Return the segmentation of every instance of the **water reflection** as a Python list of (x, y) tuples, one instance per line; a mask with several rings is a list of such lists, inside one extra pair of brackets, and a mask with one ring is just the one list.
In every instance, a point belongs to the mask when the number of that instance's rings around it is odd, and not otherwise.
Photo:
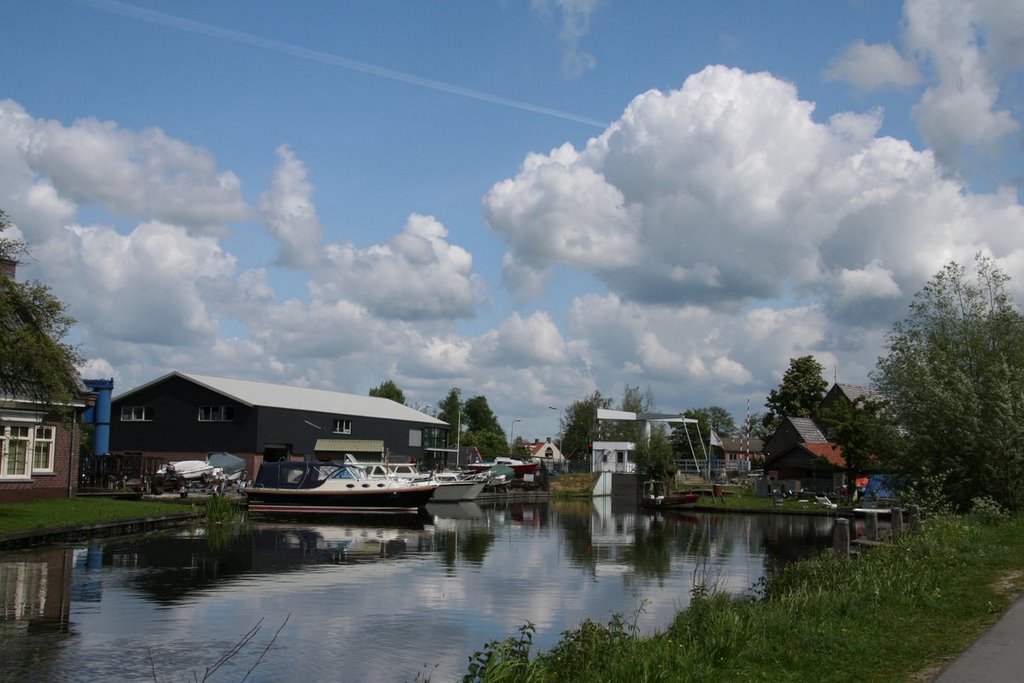
[[(225, 652), (258, 621), (291, 618), (271, 648), (278, 656), (265, 659), (249, 680), (337, 679), (337, 658), (290, 658), (289, 650), (332, 653), (339, 643), (361, 643), (355, 652), (346, 648), (345, 680), (411, 680), (426, 667), (434, 680), (452, 680), (465, 671), (466, 657), (488, 640), (507, 636), (528, 620), (537, 625), (537, 645), (548, 648), (584, 617), (606, 619), (613, 613), (630, 615), (646, 604), (639, 626), (645, 633), (664, 627), (687, 602), (697, 571), (707, 572), (720, 589), (741, 593), (783, 563), (828, 546), (832, 521), (822, 518), (704, 514), (666, 511), (647, 513), (607, 500), (495, 505), (462, 504), (431, 507), (428, 516), (384, 522), (257, 520), (211, 537), (201, 528), (100, 542), (86, 546), (9, 553), (0, 562), (0, 630), (9, 656), (0, 661), (0, 677), (24, 680), (99, 680), (111, 675), (124, 680), (153, 680), (152, 665), (160, 665), (160, 680), (187, 680)], [(238, 680), (254, 662), (239, 656), (239, 662), (222, 670), (226, 680)], [(259, 649), (269, 645), (273, 626), (252, 644)]]

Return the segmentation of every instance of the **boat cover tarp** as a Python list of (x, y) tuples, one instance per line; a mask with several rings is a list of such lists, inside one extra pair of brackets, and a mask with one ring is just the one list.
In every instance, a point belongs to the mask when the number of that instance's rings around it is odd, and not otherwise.
[(244, 470), (246, 466), (245, 462), (242, 458), (226, 452), (213, 452), (208, 455), (207, 462), (211, 466), (222, 469), (227, 476), (231, 475)]

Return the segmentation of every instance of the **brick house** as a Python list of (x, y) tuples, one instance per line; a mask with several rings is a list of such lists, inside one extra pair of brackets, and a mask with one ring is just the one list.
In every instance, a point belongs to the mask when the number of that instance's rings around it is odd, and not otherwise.
[[(65, 405), (45, 405), (30, 397), (0, 394), (0, 503), (29, 501), (37, 499), (68, 498), (75, 496), (78, 488), (79, 415), (85, 404), (86, 389), (76, 374), (68, 379), (74, 386), (77, 397)], [(17, 263), (4, 260), (0, 266), (0, 277), (14, 280)], [(32, 324), (21, 319), (14, 324)]]

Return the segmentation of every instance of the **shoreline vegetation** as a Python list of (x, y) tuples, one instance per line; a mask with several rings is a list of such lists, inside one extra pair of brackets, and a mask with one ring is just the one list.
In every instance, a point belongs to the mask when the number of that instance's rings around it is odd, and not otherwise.
[(924, 521), (918, 534), (905, 535), (854, 557), (840, 557), (830, 551), (789, 565), (754, 587), (748, 595), (732, 596), (718, 592), (712, 576), (695, 576), (690, 605), (668, 626), (651, 637), (640, 636), (627, 616), (617, 615), (605, 624), (587, 620), (561, 636), (560, 642), (547, 652), (532, 651), (533, 624), (526, 623), (515, 636), (489, 643), (470, 657), (464, 682), (559, 681), (653, 682), (688, 681), (928, 681), (996, 620), (1024, 586), (1024, 515), (982, 511), (968, 515), (940, 514)]

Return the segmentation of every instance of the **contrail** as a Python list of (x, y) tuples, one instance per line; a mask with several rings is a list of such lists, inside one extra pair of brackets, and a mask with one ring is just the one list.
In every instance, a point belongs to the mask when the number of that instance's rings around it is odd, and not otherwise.
[(78, 4), (102, 11), (127, 17), (132, 19), (161, 25), (180, 30), (253, 46), (299, 58), (326, 64), (404, 83), (507, 107), (558, 118), (604, 129), (608, 124), (595, 119), (500, 96), (357, 61), (250, 34), (137, 7), (113, 0), (71, 0)]

